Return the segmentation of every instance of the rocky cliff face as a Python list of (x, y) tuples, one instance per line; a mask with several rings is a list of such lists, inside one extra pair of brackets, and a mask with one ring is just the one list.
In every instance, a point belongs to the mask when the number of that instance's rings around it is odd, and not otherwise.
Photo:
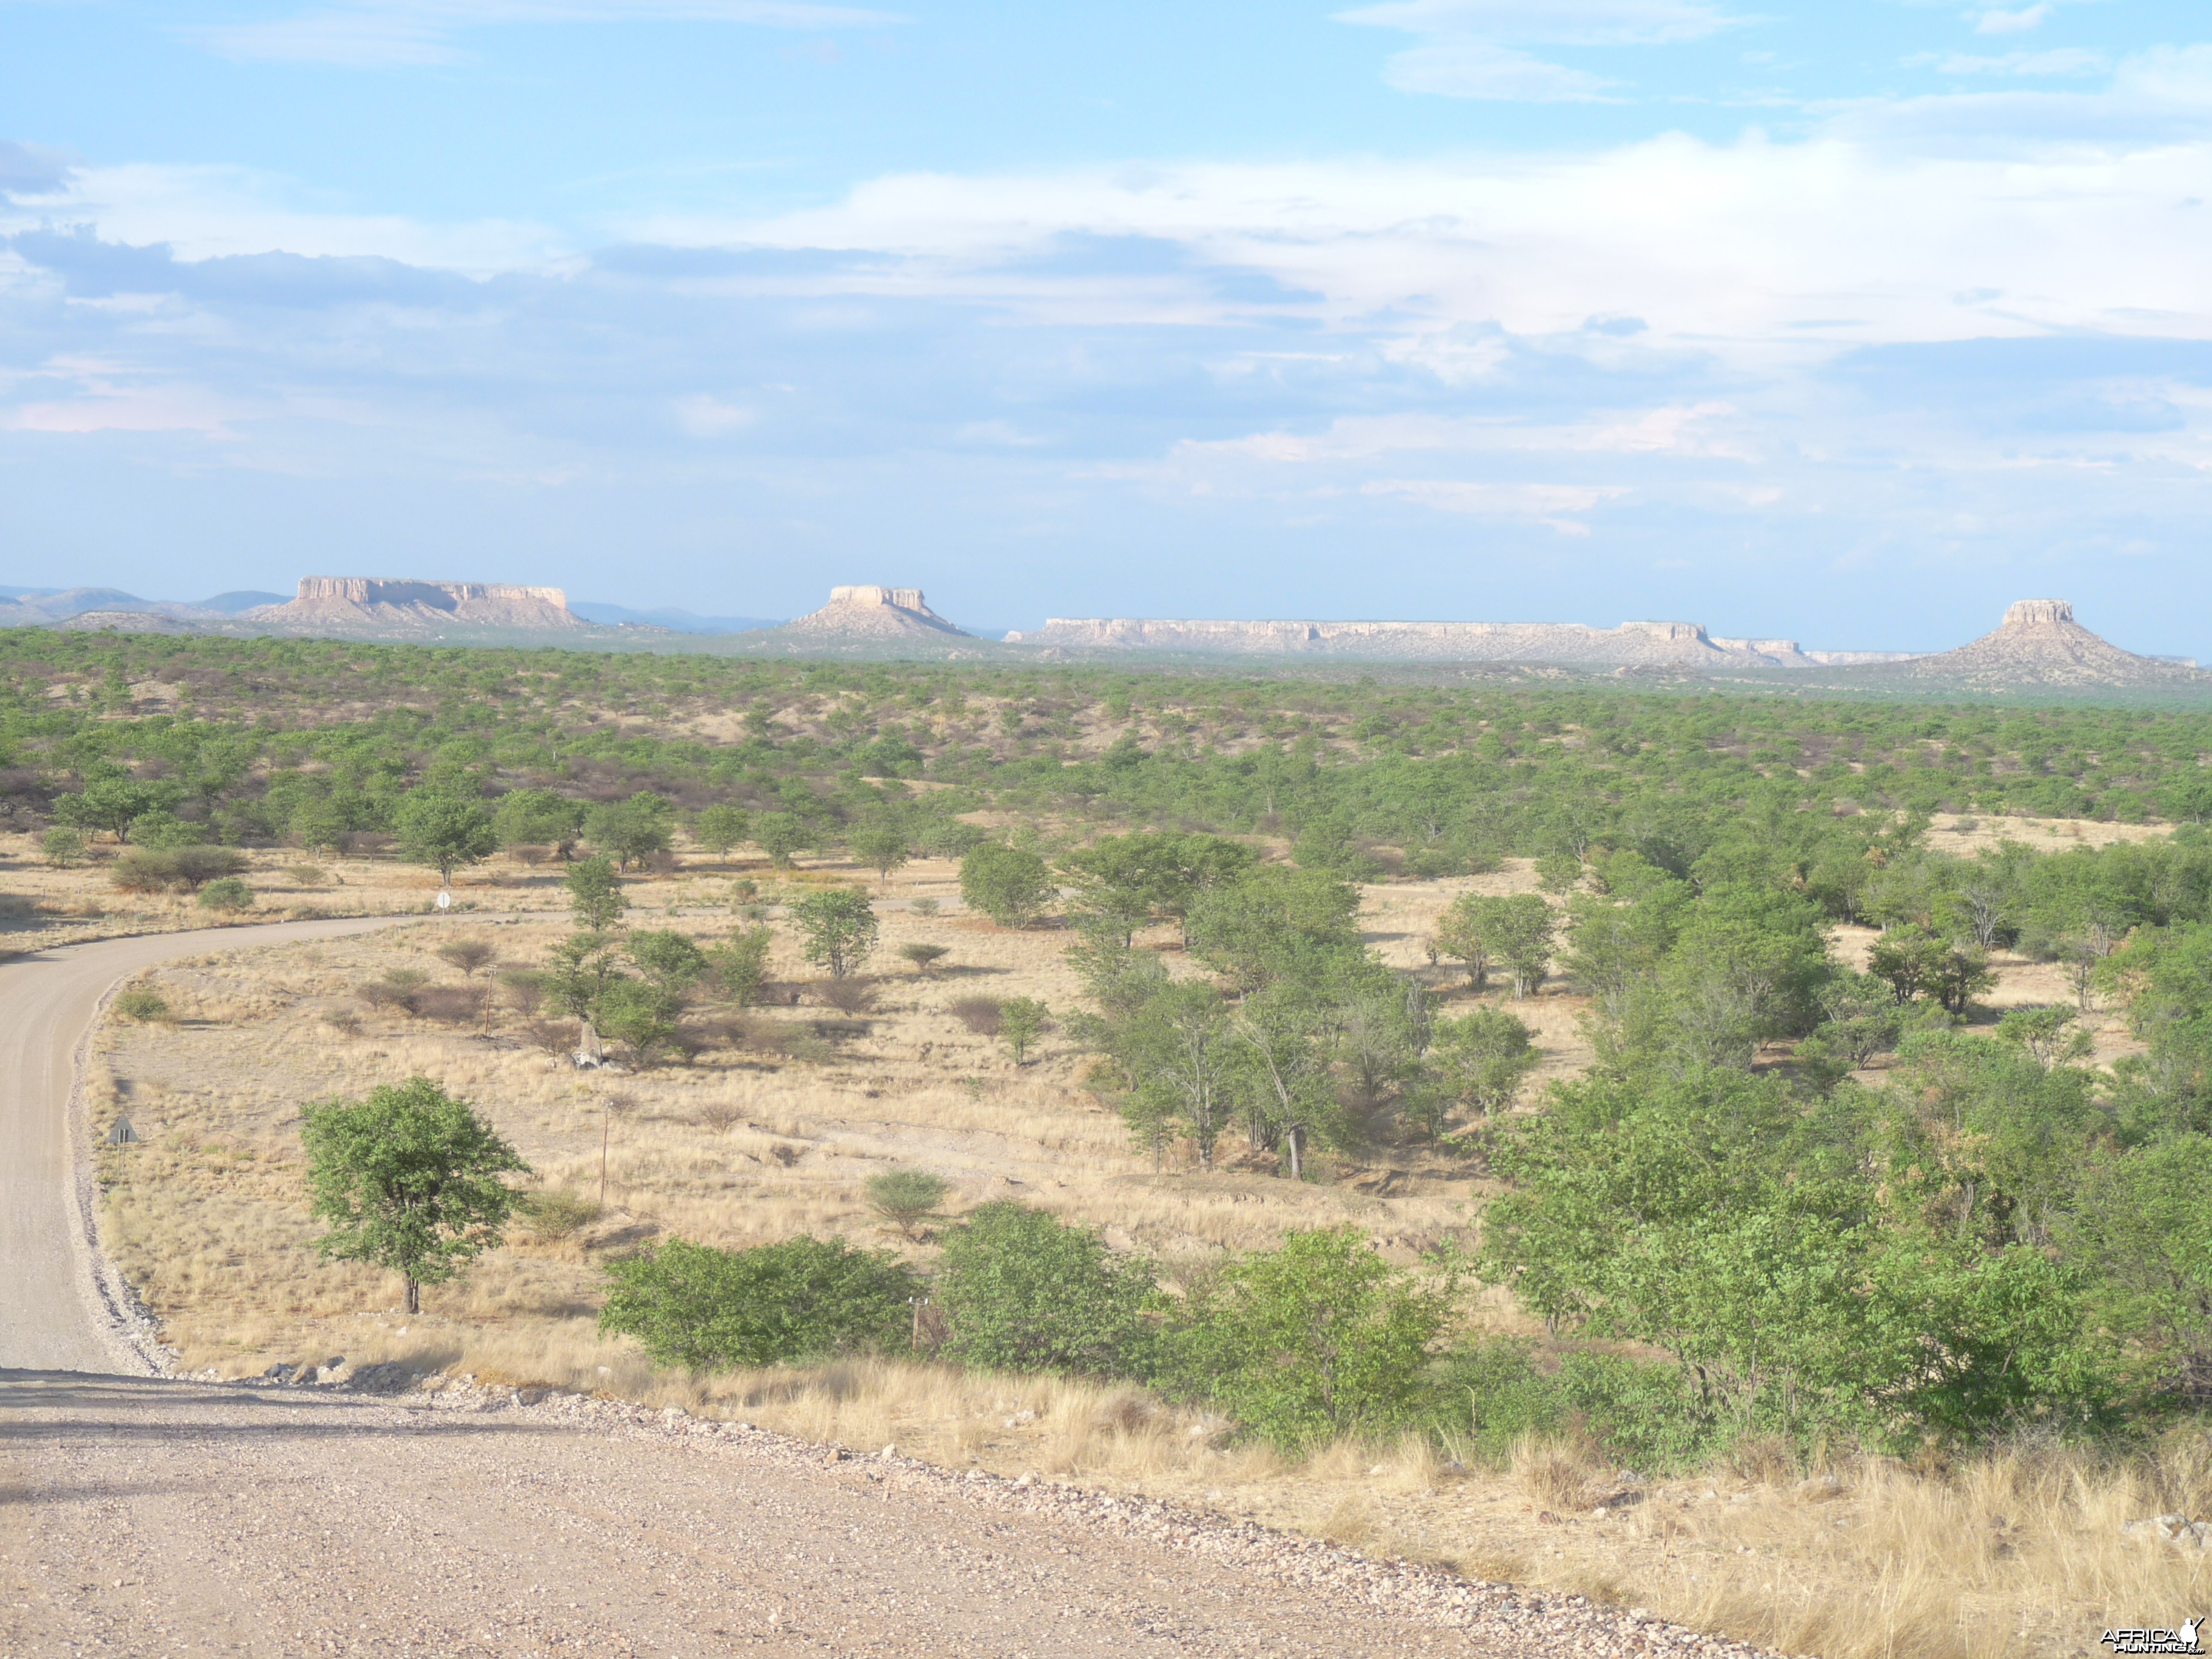
[(257, 608), (243, 614), (251, 622), (279, 627), (418, 631), (453, 627), (537, 629), (581, 628), (586, 624), (568, 609), (565, 593), (560, 588), (428, 580), (329, 577), (302, 577), (296, 599), (283, 605)]
[(1656, 621), (1630, 622), (1610, 630), (1575, 624), (1527, 624), (1448, 622), (1359, 622), (1115, 619), (1049, 619), (1041, 629), (1007, 635), (1006, 643), (1096, 650), (1139, 650), (1257, 654), (1352, 655), (1402, 660), (1514, 661), (1586, 667), (1794, 667), (1811, 665), (1794, 641), (1715, 639), (1698, 623)]
[(829, 605), (772, 631), (775, 635), (802, 640), (871, 641), (907, 639), (946, 640), (969, 637), (963, 631), (929, 609), (919, 588), (860, 585), (833, 587)]
[(2141, 687), (2181, 689), (2212, 687), (2212, 678), (2190, 665), (2141, 656), (2123, 650), (2077, 623), (2069, 601), (2031, 599), (2011, 605), (1998, 629), (1956, 650), (1917, 657), (1875, 673), (1917, 680), (1950, 681), (1969, 689)]

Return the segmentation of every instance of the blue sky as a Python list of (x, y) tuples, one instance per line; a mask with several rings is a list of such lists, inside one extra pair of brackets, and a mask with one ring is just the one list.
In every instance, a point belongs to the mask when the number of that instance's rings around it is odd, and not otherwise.
[(2052, 594), (2134, 649), (2212, 654), (2212, 14), (2153, 0), (1738, 5), (1725, 0), (1383, 0), (1378, 4), (829, 5), (795, 0), (0, 0), (0, 582), (103, 583), (178, 599), (336, 572), (558, 582), (580, 597), (744, 615), (796, 615), (842, 580), (918, 584), (955, 620), (1005, 628), (1066, 614), (1680, 620), (1829, 647), (1942, 646), (1984, 630), (2011, 598)]

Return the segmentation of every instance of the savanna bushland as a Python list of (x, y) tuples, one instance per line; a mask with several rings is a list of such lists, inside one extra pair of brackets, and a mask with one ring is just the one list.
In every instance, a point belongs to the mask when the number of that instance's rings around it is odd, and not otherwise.
[[(193, 1364), (246, 1370), (320, 1343), (355, 1355), (683, 1401), (829, 1436), (1172, 1492), (1477, 1571), (1575, 1585), (1803, 1652), (2060, 1652), (2204, 1588), (2197, 1559), (2124, 1524), (2212, 1503), (2204, 1417), (2212, 1376), (2212, 714), (2190, 708), (1818, 701), (1497, 675), (1464, 684), (1159, 670), (812, 663), (21, 632), (0, 635), (0, 748), (13, 943), (296, 914), (422, 910), (443, 883), (456, 909), (361, 940), (204, 959), (137, 987), (100, 1040), (94, 1103), (130, 1102), (149, 1138), (103, 1153), (109, 1243)], [(529, 1166), (502, 1237), (407, 1316), (374, 1269), (319, 1257), (297, 1116), (420, 1078), (474, 1103)]]

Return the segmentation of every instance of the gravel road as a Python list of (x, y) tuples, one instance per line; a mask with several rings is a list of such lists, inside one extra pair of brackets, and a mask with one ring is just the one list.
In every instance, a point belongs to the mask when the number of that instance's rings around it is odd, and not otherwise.
[(72, 1143), (69, 1104), (80, 1056), (101, 1000), (120, 981), (155, 964), (212, 951), (342, 936), (391, 925), (390, 919), (372, 918), (255, 926), (113, 939), (58, 949), (0, 963), (0, 1366), (143, 1373), (149, 1366), (125, 1340), (120, 1291), (92, 1246), (82, 1149)]
[(331, 922), (104, 942), (0, 966), (0, 1659), (74, 1655), (599, 1656), (678, 1659), (733, 1653), (1022, 1659), (1419, 1655), (1747, 1655), (1747, 1650), (1579, 1601), (1472, 1583), (1170, 1507), (1042, 1483), (960, 1475), (891, 1455), (855, 1456), (745, 1428), (576, 1396), (449, 1386), (386, 1395), (367, 1387), (222, 1383), (148, 1375), (87, 1236), (66, 1122), (73, 1058), (101, 994), (121, 976), (177, 955), (355, 931), (376, 922)]

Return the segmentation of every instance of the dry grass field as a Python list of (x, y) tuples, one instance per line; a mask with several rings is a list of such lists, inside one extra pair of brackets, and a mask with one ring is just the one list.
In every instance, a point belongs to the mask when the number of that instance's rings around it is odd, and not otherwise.
[[(1058, 928), (1010, 932), (963, 912), (950, 864), (917, 861), (884, 886), (849, 868), (772, 874), (693, 856), (630, 887), (632, 926), (678, 927), (708, 941), (735, 927), (731, 884), (751, 877), (769, 902), (813, 880), (866, 881), (884, 919), (868, 1008), (823, 1007), (788, 933), (780, 927), (775, 971), (802, 1000), (759, 1012), (788, 1036), (641, 1073), (586, 1072), (535, 1047), (514, 1010), (459, 1027), (374, 1006), (362, 990), (397, 969), (462, 985), (435, 949), (459, 938), (487, 942), (502, 965), (538, 965), (568, 925), (556, 878), (498, 861), (456, 883), (457, 909), (349, 940), (205, 955), (153, 975), (172, 1018), (143, 1025), (112, 1017), (97, 1036), (87, 1098), (98, 1130), (127, 1112), (143, 1143), (101, 1149), (105, 1241), (189, 1367), (247, 1376), (276, 1361), (398, 1361), (419, 1371), (593, 1391), (745, 1419), (820, 1439), (1159, 1494), (1479, 1575), (1582, 1591), (1793, 1652), (1847, 1656), (2090, 1653), (2105, 1626), (2179, 1619), (2212, 1598), (2200, 1558), (2120, 1535), (2122, 1522), (2160, 1511), (2212, 1510), (2212, 1469), (2202, 1448), (2178, 1444), (2157, 1467), (2104, 1467), (2076, 1452), (2021, 1452), (1951, 1469), (1848, 1462), (1816, 1476), (1756, 1456), (1692, 1480), (1641, 1480), (1571, 1446), (1525, 1449), (1509, 1471), (1458, 1465), (1448, 1443), (1340, 1444), (1300, 1463), (1224, 1438), (1222, 1425), (1125, 1388), (959, 1373), (919, 1360), (698, 1377), (658, 1371), (629, 1342), (597, 1336), (599, 1266), (611, 1255), (666, 1236), (738, 1246), (811, 1231), (928, 1259), (934, 1247), (881, 1226), (863, 1201), (866, 1178), (890, 1168), (928, 1169), (951, 1182), (958, 1208), (1009, 1196), (1091, 1225), (1177, 1272), (1304, 1227), (1353, 1220), (1401, 1263), (1478, 1219), (1486, 1188), (1464, 1170), (1403, 1146), (1315, 1160), (1315, 1179), (1294, 1184), (1235, 1148), (1217, 1174), (1152, 1164), (1080, 1086), (1084, 1060), (1056, 1030), (1024, 1066), (951, 1012), (962, 996), (1030, 994), (1063, 1012), (1079, 997)], [(521, 1228), (459, 1284), (426, 1289), (422, 1316), (404, 1318), (390, 1278), (317, 1261), (301, 1180), (300, 1106), (422, 1073), (476, 1101), (531, 1164), (534, 1188), (580, 1199), (566, 1224)], [(384, 861), (335, 861), (315, 883), (286, 872), (297, 856), (254, 855), (259, 912), (421, 913), (435, 877)], [(1519, 863), (1492, 876), (1368, 889), (1369, 941), (1394, 965), (1423, 969), (1455, 1003), (1471, 994), (1420, 948), (1438, 913), (1459, 890), (1528, 890), (1532, 875)], [(190, 904), (123, 900), (88, 869), (3, 878), (48, 927), (124, 931), (202, 924)], [(1577, 999), (1555, 987), (1516, 1007), (1537, 1031), (1547, 1078), (1588, 1064)], [(2003, 959), (1992, 1007), (2063, 999), (2046, 969)], [(924, 940), (951, 953), (926, 977), (899, 962), (897, 946)], [(1507, 1329), (1530, 1328), (1494, 1295), (1470, 1316)], [(2126, 1033), (2105, 1020), (2099, 1058), (2123, 1051)], [(23, 872), (30, 849), (9, 846), (3, 871)], [(1858, 930), (1843, 931), (1839, 954), (1863, 952)], [(1147, 941), (1181, 963), (1167, 929)]]

